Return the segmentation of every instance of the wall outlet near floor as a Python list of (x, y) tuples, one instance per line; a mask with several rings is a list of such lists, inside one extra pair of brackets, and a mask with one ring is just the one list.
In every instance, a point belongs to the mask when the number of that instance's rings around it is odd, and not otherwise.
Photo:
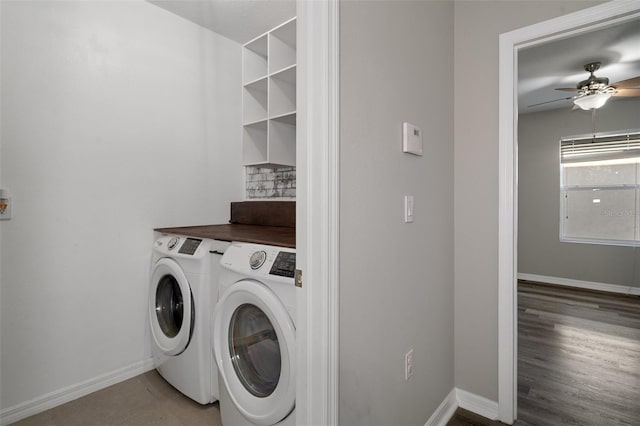
[(414, 351), (415, 350), (411, 349), (405, 354), (405, 381), (408, 381), (409, 379), (413, 374), (413, 357)]
[(8, 192), (4, 190), (0, 190), (0, 220), (6, 220), (11, 219), (11, 215), (12, 205), (11, 198)]

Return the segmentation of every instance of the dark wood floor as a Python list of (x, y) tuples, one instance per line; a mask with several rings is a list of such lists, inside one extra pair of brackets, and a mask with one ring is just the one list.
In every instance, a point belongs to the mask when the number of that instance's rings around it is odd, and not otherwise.
[(629, 296), (521, 282), (519, 286), (518, 319), (518, 417), (522, 424), (537, 425), (640, 425), (640, 297)]
[[(595, 426), (640, 425), (640, 297), (635, 297), (524, 282), (519, 283), (518, 302), (518, 419), (515, 424), (525, 426), (551, 426), (568, 425)], [(500, 423), (469, 417), (469, 412), (457, 412), (448, 425), (499, 425)]]
[(458, 408), (453, 416), (446, 425), (449, 426), (504, 426), (504, 424), (500, 422), (494, 421), (489, 420), (483, 417), (471, 412), (461, 408)]

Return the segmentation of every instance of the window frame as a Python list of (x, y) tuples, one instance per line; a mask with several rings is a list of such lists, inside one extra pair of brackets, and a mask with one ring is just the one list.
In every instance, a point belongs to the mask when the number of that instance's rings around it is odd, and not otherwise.
[[(635, 247), (640, 246), (640, 129), (629, 129), (616, 131), (561, 137), (558, 145), (559, 177), (559, 242), (572, 243)], [(568, 191), (611, 190), (611, 189), (634, 190), (635, 195), (634, 210), (634, 240), (622, 240), (611, 238), (601, 238), (566, 236), (565, 222), (568, 204), (566, 196)], [(628, 184), (574, 185), (566, 185), (565, 172), (566, 164), (596, 161), (616, 160), (626, 158), (637, 158), (636, 165), (635, 184)]]

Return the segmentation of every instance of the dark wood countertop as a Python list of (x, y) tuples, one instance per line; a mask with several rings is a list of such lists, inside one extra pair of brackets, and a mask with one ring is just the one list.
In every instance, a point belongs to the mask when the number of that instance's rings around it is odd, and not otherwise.
[(155, 229), (157, 232), (182, 235), (193, 237), (226, 241), (246, 242), (291, 248), (295, 248), (296, 239), (295, 236), (295, 228), (288, 227), (240, 224), (224, 224), (220, 225), (188, 226), (184, 227), (160, 228)]

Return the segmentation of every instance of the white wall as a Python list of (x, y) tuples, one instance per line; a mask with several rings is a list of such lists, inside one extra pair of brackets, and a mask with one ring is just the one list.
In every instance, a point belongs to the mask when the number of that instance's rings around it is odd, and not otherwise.
[(1, 223), (1, 406), (3, 411), (46, 394), (149, 359), (150, 339), (147, 322), (147, 293), (152, 229), (159, 226), (224, 223), (228, 220), (229, 202), (243, 198), (240, 158), (240, 46), (144, 1), (112, 2), (2, 2), (1, 25), (2, 93), (1, 130), (1, 186), (13, 191), (14, 219)]
[[(640, 266), (638, 248), (630, 247), (568, 243), (559, 241), (559, 214), (560, 202), (559, 179), (559, 139), (564, 136), (587, 134), (592, 131), (591, 113), (587, 111), (564, 109), (520, 115), (518, 127), (519, 178), (518, 235), (518, 272), (546, 276), (626, 286), (640, 287), (640, 277), (637, 270)], [(636, 128), (640, 127), (640, 100), (629, 98), (611, 101), (597, 112), (595, 120), (597, 132), (603, 132)]]
[[(423, 425), (453, 387), (453, 137), (453, 2), (349, 1), (340, 3), (340, 147), (341, 166), (340, 263), (340, 392), (339, 418), (342, 425)], [(424, 131), (424, 157), (402, 154), (401, 130), (403, 121), (414, 123)], [(403, 223), (403, 197), (406, 193), (415, 195), (415, 223)], [(406, 383), (404, 376), (404, 356), (411, 347), (414, 351), (414, 376)]]
[(570, 1), (455, 1), (455, 79), (455, 201), (454, 205), (455, 225), (455, 380), (457, 387), (495, 401), (498, 393), (498, 246), (498, 40), (499, 34), (592, 6), (600, 2)]

